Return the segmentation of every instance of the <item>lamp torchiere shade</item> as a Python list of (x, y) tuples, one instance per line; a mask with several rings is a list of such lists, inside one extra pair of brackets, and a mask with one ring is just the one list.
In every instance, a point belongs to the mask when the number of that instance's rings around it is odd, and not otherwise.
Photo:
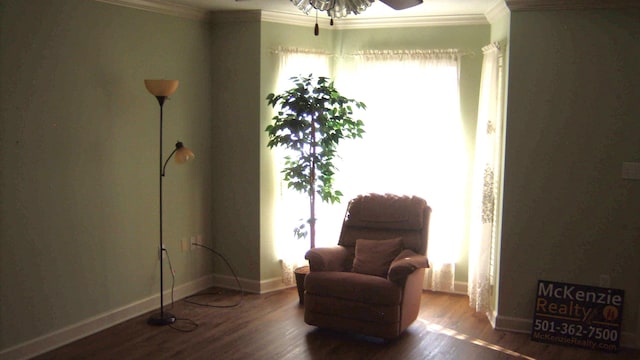
[(166, 80), (162, 79), (160, 80), (144, 80), (146, 88), (152, 95), (157, 96), (167, 97), (173, 94), (177, 89), (179, 85), (179, 80)]

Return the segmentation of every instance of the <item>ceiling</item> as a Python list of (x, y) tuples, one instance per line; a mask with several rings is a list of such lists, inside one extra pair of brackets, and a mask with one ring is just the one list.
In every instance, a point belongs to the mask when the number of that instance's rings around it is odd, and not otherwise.
[[(364, 12), (358, 15), (359, 18), (391, 18), (437, 16), (456, 15), (480, 15), (484, 14), (500, 0), (424, 0), (423, 4), (407, 9), (398, 11), (391, 8), (383, 3), (376, 1)], [(209, 11), (250, 10), (262, 10), (286, 14), (298, 15), (302, 13), (288, 0), (171, 0), (165, 2), (176, 4), (183, 5)]]

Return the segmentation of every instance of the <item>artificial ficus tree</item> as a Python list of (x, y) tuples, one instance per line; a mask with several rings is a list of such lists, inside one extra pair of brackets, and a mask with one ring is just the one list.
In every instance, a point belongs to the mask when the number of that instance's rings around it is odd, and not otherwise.
[[(341, 95), (334, 86), (334, 82), (326, 77), (315, 77), (311, 75), (292, 77), (293, 87), (279, 94), (269, 93), (266, 99), (269, 105), (279, 110), (265, 130), (269, 138), (267, 148), (281, 147), (289, 150), (285, 158), (283, 177), (289, 188), (308, 195), (310, 216), (306, 223), (309, 223), (310, 247), (315, 248), (316, 200), (317, 195), (322, 201), (329, 203), (339, 202), (343, 193), (333, 188), (336, 169), (333, 161), (337, 153), (337, 147), (341, 140), (361, 138), (364, 132), (364, 122), (353, 118), (353, 108), (366, 109), (366, 105), (362, 102)], [(305, 222), (293, 231), (298, 238), (306, 238)]]

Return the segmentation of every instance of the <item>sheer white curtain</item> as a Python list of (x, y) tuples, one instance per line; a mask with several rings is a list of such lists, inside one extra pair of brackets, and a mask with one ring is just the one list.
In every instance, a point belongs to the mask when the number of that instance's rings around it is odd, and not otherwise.
[[(286, 184), (279, 172), (284, 166), (284, 158), (286, 151), (280, 148), (273, 148), (279, 180), (278, 199), (275, 209), (276, 252), (281, 261), (283, 273), (283, 282), (287, 285), (296, 284), (293, 275), (293, 269), (306, 264), (304, 257), (305, 252), (309, 249), (309, 240), (294, 238), (293, 229), (309, 218), (308, 199), (307, 195), (288, 189)], [(293, 48), (280, 48), (273, 50), (280, 60), (275, 93), (280, 93), (292, 87), (291, 76), (310, 75), (330, 77), (330, 56), (326, 53), (316, 50)]]
[(483, 48), (483, 60), (478, 115), (473, 180), (471, 223), (469, 245), (469, 259), (468, 292), (471, 307), (475, 308), (477, 312), (489, 312), (491, 307), (491, 287), (493, 279), (493, 246), (495, 242), (496, 228), (496, 215), (499, 186), (499, 181), (501, 177), (502, 135), (503, 124), (501, 108), (500, 70), (499, 65), (500, 48), (498, 44), (494, 43)]
[[(346, 141), (340, 145), (339, 152), (341, 159), (336, 163), (339, 170), (335, 177), (335, 187), (343, 192), (345, 202), (359, 194), (371, 192), (416, 195), (425, 198), (433, 209), (430, 228), (428, 255), (432, 267), (425, 279), (425, 288), (444, 291), (454, 291), (455, 264), (458, 260), (464, 235), (466, 183), (469, 160), (461, 125), (459, 90), (459, 52), (454, 50), (436, 50), (432, 51), (371, 51), (344, 58), (337, 68), (336, 87), (346, 96), (365, 102), (368, 108), (357, 115), (365, 122), (365, 133), (363, 139)], [(344, 212), (345, 203), (332, 208), (325, 205), (319, 218), (324, 220), (318, 227), (319, 240), (325, 237), (335, 244)]]

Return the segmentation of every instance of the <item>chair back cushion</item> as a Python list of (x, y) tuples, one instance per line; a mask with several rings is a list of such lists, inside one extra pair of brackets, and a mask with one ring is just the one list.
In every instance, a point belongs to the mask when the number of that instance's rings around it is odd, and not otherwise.
[(416, 196), (401, 196), (389, 194), (369, 194), (358, 196), (350, 201), (346, 212), (338, 245), (354, 248), (358, 239), (377, 240), (385, 240), (402, 237), (403, 248), (412, 250), (419, 254), (426, 254), (430, 213), (431, 209), (425, 200)]
[(383, 277), (387, 277), (388, 272), (390, 265), (396, 257), (401, 253), (403, 245), (401, 237), (387, 240), (371, 240), (359, 239), (356, 241), (355, 254), (352, 271), (359, 273)]

